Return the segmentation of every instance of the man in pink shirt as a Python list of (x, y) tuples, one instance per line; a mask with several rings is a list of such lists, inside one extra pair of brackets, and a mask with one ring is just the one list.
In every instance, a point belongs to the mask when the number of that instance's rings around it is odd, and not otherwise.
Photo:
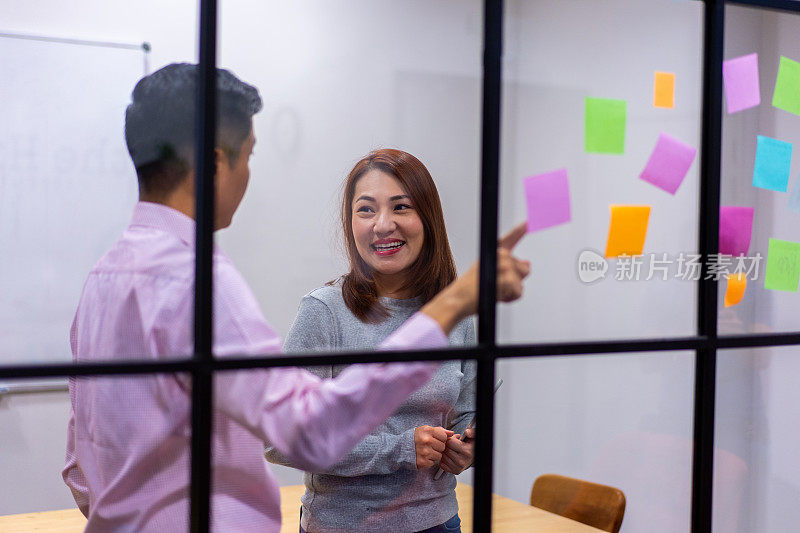
[[(69, 337), (75, 361), (185, 358), (193, 354), (194, 236), (193, 104), (198, 73), (196, 65), (172, 64), (138, 81), (126, 114), (126, 141), (139, 178), (140, 197), (129, 227), (88, 274)], [(214, 417), (212, 441), (212, 528), (216, 531), (280, 531), (279, 488), (262, 456), (263, 442), (269, 442), (298, 467), (327, 469), (393, 412), (407, 396), (427, 381), (437, 368), (433, 363), (354, 365), (333, 380), (323, 380), (295, 367), (217, 373), (214, 384)], [(190, 448), (191, 381), (187, 375), (159, 374), (141, 377), (71, 378), (70, 385), (71, 406), (64, 477), (88, 523), (86, 531), (187, 531)], [(258, 91), (224, 70), (219, 70), (215, 229), (227, 228), (246, 190), (253, 144), (252, 117), (262, 106)], [(281, 352), (281, 340), (266, 322), (246, 282), (223, 251), (214, 248), (213, 338), (215, 356), (257, 355)], [(382, 349), (446, 347), (446, 335), (457, 322), (475, 311), (477, 300), (477, 268), (473, 268), (439, 294), (382, 344)], [(498, 300), (510, 301), (519, 297), (530, 265), (514, 258), (509, 251), (525, 232), (524, 225), (515, 229), (498, 248)]]

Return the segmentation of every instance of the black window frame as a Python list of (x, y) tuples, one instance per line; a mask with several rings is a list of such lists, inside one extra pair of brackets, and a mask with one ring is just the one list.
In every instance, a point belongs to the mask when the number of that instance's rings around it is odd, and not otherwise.
[[(503, 0), (484, 0), (484, 26), (480, 234), (480, 294), (478, 320), (478, 343), (476, 347), (382, 352), (307, 354), (216, 359), (212, 355), (212, 283), (214, 146), (216, 106), (215, 80), (217, 31), (217, 0), (200, 0), (199, 44), (200, 82), (197, 97), (197, 204), (194, 335), (195, 353), (191, 359), (156, 362), (124, 362), (0, 365), (0, 379), (152, 374), (157, 373), (186, 373), (192, 376), (192, 441), (190, 526), (191, 532), (206, 533), (210, 525), (212, 379), (215, 372), (272, 367), (399, 361), (476, 359), (478, 369), (476, 414), (482, 422), (476, 441), (473, 519), (474, 531), (491, 531), (494, 404), (495, 363), (500, 358), (573, 356), (631, 352), (661, 353), (666, 351), (693, 350), (695, 354), (691, 526), (692, 533), (711, 533), (715, 400), (715, 380), (717, 353), (719, 349), (758, 348), (800, 344), (800, 332), (769, 334), (717, 335), (717, 283), (705, 275), (709, 268), (706, 261), (698, 284), (697, 313), (697, 332), (695, 336), (550, 343), (498, 346), (496, 342), (496, 248), (497, 244), (502, 72)], [(722, 116), (722, 69), (726, 4), (800, 13), (800, 2), (792, 0), (695, 0), (704, 2), (704, 35), (698, 251), (704, 258), (718, 250)]]

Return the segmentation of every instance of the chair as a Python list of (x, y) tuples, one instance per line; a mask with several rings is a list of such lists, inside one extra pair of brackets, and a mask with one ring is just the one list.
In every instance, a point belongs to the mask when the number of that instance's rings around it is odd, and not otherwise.
[(552, 474), (538, 476), (533, 485), (529, 504), (536, 507), (611, 533), (618, 533), (623, 519), (626, 503), (623, 492), (615, 488), (578, 479)]

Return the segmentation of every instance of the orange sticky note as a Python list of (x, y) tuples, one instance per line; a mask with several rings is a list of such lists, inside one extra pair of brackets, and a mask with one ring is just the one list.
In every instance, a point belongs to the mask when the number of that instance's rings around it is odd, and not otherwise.
[(746, 277), (744, 273), (739, 273), (737, 274), (729, 274), (727, 277), (728, 282), (725, 297), (724, 306), (728, 307), (736, 305), (742, 300), (746, 289), (747, 281)]
[(651, 206), (621, 205), (610, 205), (611, 217), (605, 256), (609, 258), (616, 257), (623, 254), (628, 255), (641, 255), (646, 235)]
[(655, 71), (654, 90), (654, 106), (664, 108), (674, 108), (674, 94), (675, 74), (673, 73)]

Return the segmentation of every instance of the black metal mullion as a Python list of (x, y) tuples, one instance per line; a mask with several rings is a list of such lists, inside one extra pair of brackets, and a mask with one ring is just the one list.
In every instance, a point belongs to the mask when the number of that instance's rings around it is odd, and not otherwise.
[(216, 66), (217, 0), (200, 0), (199, 57), (196, 110), (196, 207), (195, 211), (196, 233), (194, 327), (194, 354), (195, 364), (192, 371), (192, 433), (191, 448), (190, 523), (192, 533), (208, 533), (210, 525), (211, 453), (213, 385), (212, 366), (212, 323), (214, 199), (216, 114)]
[[(659, 352), (685, 350), (705, 350), (713, 345), (707, 337), (698, 337), (627, 340), (589, 341), (584, 342), (505, 345), (487, 349), (481, 346), (471, 347), (445, 348), (434, 351), (418, 350), (408, 350), (369, 352), (298, 353), (279, 357), (269, 354), (257, 357), (245, 356), (216, 359), (208, 364), (212, 370), (225, 370), (293, 366), (308, 366), (326, 364), (349, 364), (383, 362), (402, 362), (426, 360), (439, 361), (458, 359), (477, 359), (490, 356), (495, 359), (572, 356), (636, 352), (655, 355)], [(130, 375), (137, 374), (191, 372), (195, 365), (192, 361), (160, 361), (98, 362), (73, 364), (69, 363), (16, 365), (0, 366), (0, 379), (19, 379), (49, 377)], [(775, 333), (771, 334), (749, 334), (720, 336), (714, 344), (717, 349), (737, 349), (800, 345), (800, 333)]]
[(718, 292), (717, 281), (706, 275), (710, 266), (708, 260), (718, 249), (720, 196), (721, 143), (722, 127), (722, 66), (724, 43), (724, 0), (706, 0), (704, 17), (703, 103), (698, 250), (703, 258), (703, 273), (698, 288), (697, 325), (699, 335), (708, 338), (707, 347), (696, 350), (695, 369), (691, 530), (695, 533), (712, 533), (715, 390), (717, 348), (717, 302)]
[[(479, 359), (491, 355), (495, 359), (572, 356), (589, 356), (597, 354), (627, 353), (634, 352), (656, 354), (660, 352), (684, 350), (701, 350), (709, 348), (713, 343), (704, 337), (679, 338), (574, 342), (565, 344), (555, 343), (497, 346), (490, 350), (480, 346), (472, 347), (446, 348), (434, 351), (418, 350), (408, 350), (369, 352), (299, 353), (278, 357), (268, 354), (258, 357), (245, 356), (216, 359), (208, 364), (212, 370), (227, 370), (272, 367), (321, 365), (326, 364), (350, 364), (380, 362), (401, 362), (427, 360)], [(0, 378), (17, 379), (49, 377), (131, 375), (136, 374), (190, 372), (194, 366), (193, 361), (159, 361), (99, 362), (74, 364), (10, 365), (0, 367)], [(718, 337), (716, 343), (717, 349), (759, 348), (796, 345), (800, 344), (800, 333), (776, 333), (775, 334), (737, 335)]]
[(494, 397), (493, 390), (495, 378), (495, 360), (491, 352), (487, 352), (484, 356), (477, 360), (476, 399), (476, 445), (473, 484), (474, 488), (473, 497), (473, 531), (483, 531), (487, 532), (491, 530), (492, 504), (494, 412)]
[(484, 18), (483, 96), (482, 113), (481, 190), (480, 217), (480, 274), (478, 320), (478, 340), (482, 345), (493, 347), (496, 343), (496, 258), (498, 231), (499, 168), (501, 95), (502, 19), (503, 4), (501, 0), (486, 0)]
[(482, 134), (481, 173), (480, 244), (479, 296), (478, 313), (478, 334), (479, 348), (477, 356), (476, 411), (477, 424), (476, 455), (474, 474), (473, 527), (475, 531), (491, 531), (492, 495), (494, 401), (493, 389), (495, 376), (496, 316), (496, 286), (499, 183), (500, 133), (502, 70), (502, 38), (503, 0), (484, 0)]

